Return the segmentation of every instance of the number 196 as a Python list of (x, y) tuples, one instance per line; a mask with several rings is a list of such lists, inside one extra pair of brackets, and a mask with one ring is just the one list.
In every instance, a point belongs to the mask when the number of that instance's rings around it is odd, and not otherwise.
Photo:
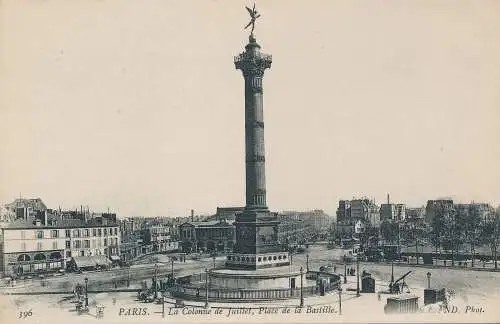
[(27, 310), (29, 311), (25, 311), (19, 312), (19, 317), (17, 318), (26, 318), (32, 316), (32, 309)]

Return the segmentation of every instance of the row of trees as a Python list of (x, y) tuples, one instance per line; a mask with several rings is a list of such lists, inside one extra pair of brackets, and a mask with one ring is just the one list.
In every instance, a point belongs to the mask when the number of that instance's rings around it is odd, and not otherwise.
[(435, 247), (436, 251), (440, 248), (451, 251), (453, 256), (461, 250), (469, 246), (471, 254), (476, 255), (476, 247), (486, 245), (490, 248), (492, 256), (495, 261), (495, 268), (497, 268), (497, 252), (500, 239), (500, 207), (493, 211), (489, 217), (482, 219), (478, 209), (472, 205), (469, 207), (454, 207), (446, 208), (431, 220), (430, 225), (429, 237), (431, 244)]
[(487, 246), (490, 248), (492, 257), (495, 262), (495, 268), (497, 268), (497, 258), (498, 248), (500, 241), (500, 207), (490, 213), (489, 217), (483, 218), (482, 212), (473, 205), (463, 205), (450, 207), (443, 206), (443, 209), (434, 216), (429, 224), (409, 224), (386, 221), (382, 222), (380, 226), (380, 235), (383, 240), (393, 243), (403, 244), (411, 242), (418, 248), (419, 240), (421, 244), (428, 241), (435, 249), (436, 253), (440, 250), (450, 251), (452, 254), (452, 264), (454, 264), (454, 256), (460, 251), (465, 249), (475, 256), (477, 246)]

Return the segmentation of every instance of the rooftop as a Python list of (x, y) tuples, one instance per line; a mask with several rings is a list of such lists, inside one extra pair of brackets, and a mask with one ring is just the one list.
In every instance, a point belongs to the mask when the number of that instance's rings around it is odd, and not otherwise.
[(38, 229), (51, 228), (55, 229), (58, 228), (75, 228), (96, 227), (117, 226), (118, 224), (107, 219), (106, 218), (98, 217), (91, 218), (86, 221), (79, 219), (61, 219), (60, 217), (53, 215), (47, 215), (47, 224), (36, 225), (37, 219), (33, 217), (29, 217), (27, 220), (19, 218), (10, 223), (5, 229), (21, 229), (40, 228)]

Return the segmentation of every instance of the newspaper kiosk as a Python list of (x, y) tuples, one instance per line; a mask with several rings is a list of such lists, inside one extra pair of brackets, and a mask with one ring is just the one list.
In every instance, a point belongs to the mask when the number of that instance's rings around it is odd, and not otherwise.
[(418, 311), (418, 297), (414, 295), (408, 294), (403, 294), (405, 295), (400, 295), (387, 298), (387, 303), (384, 308), (385, 313), (413, 313)]

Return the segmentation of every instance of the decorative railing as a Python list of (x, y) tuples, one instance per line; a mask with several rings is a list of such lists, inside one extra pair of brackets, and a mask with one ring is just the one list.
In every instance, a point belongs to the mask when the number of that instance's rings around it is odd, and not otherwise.
[[(300, 287), (293, 288), (271, 289), (232, 289), (212, 287), (208, 287), (208, 298), (214, 300), (225, 300), (229, 301), (234, 300), (270, 300), (281, 299), (300, 298), (301, 291)], [(205, 273), (191, 275), (185, 278), (187, 283), (183, 284), (177, 283), (168, 289), (172, 295), (175, 297), (193, 300), (206, 300), (207, 289), (205, 285), (206, 275)], [(340, 283), (340, 279), (331, 281), (326, 285), (322, 286), (318, 284), (314, 286), (307, 286), (302, 288), (302, 292), (303, 296), (311, 296), (319, 294), (323, 291), (323, 293), (339, 289)], [(315, 275), (315, 279), (320, 278)]]
[(256, 59), (254, 60), (260, 60), (272, 62), (272, 55), (259, 52), (254, 53), (244, 52), (236, 56), (234, 56), (234, 63), (240, 63), (243, 61)]

